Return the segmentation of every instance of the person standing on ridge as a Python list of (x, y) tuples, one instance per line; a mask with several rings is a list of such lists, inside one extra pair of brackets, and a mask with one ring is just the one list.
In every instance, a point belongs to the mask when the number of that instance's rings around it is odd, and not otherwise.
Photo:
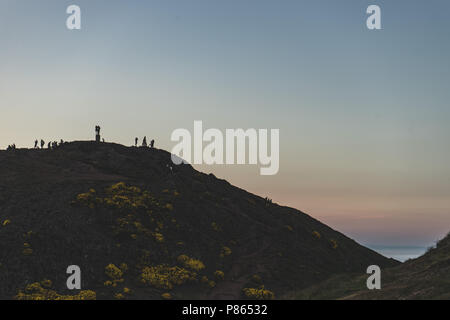
[(45, 142), (42, 138), (40, 142), (41, 149), (43, 149), (45, 145)]
[(137, 147), (138, 143), (138, 139), (136, 136), (135, 141), (135, 147)]
[(98, 144), (101, 140), (100, 132), (101, 128), (101, 127), (97, 125), (98, 126), (95, 126), (96, 137), (95, 138), (96, 142), (98, 142)]
[(35, 149), (38, 148), (38, 140), (35, 140), (35, 144), (34, 147)]
[(142, 144), (143, 147), (147, 147), (147, 141), (146, 136), (144, 136)]

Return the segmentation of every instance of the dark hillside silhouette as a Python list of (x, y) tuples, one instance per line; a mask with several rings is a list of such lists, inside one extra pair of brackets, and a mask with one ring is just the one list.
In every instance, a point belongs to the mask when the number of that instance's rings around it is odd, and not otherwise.
[(82, 289), (94, 291), (97, 298), (138, 298), (235, 299), (249, 297), (281, 297), (292, 290), (305, 288), (337, 274), (349, 272), (364, 272), (368, 265), (377, 264), (384, 268), (399, 264), (364, 247), (300, 211), (282, 206), (233, 186), (224, 180), (196, 171), (189, 165), (173, 166), (169, 152), (152, 148), (138, 148), (109, 143), (83, 142), (63, 143), (53, 150), (40, 152), (21, 149), (11, 152), (0, 150), (0, 298), (27, 297), (27, 291), (37, 290), (37, 295), (45, 295), (45, 290), (35, 288), (49, 283), (58, 294), (73, 295), (77, 293), (66, 290), (66, 268), (73, 264), (80, 266), (82, 273)]

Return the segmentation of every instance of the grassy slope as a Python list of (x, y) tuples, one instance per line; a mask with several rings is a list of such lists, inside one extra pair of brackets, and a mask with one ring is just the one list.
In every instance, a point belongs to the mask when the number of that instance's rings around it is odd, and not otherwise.
[(431, 249), (424, 255), (416, 259), (410, 260), (399, 266), (382, 270), (382, 286), (381, 290), (368, 291), (366, 287), (366, 283), (367, 275), (357, 274), (347, 274), (335, 276), (321, 283), (300, 291), (293, 292), (286, 295), (285, 298), (296, 299), (410, 299), (450, 299), (450, 235), (438, 243), (436, 248)]
[[(187, 164), (171, 168), (170, 154), (161, 150), (146, 148), (129, 148), (114, 144), (98, 144), (90, 142), (74, 142), (63, 146), (56, 150), (18, 150), (14, 152), (0, 151), (0, 224), (9, 219), (9, 223), (0, 228), (0, 298), (9, 299), (31, 283), (48, 279), (52, 281), (54, 290), (67, 294), (65, 272), (68, 265), (75, 264), (82, 268), (82, 288), (94, 290), (99, 298), (111, 299), (126, 287), (133, 290), (124, 297), (152, 299), (160, 298), (162, 293), (169, 292), (174, 298), (241, 298), (243, 287), (256, 287), (263, 284), (279, 297), (295, 289), (303, 289), (339, 273), (360, 272), (372, 263), (385, 267), (398, 264), (362, 246), (298, 210), (267, 203), (262, 198), (249, 193), (213, 176), (200, 173)], [(142, 269), (163, 264), (182, 267), (176, 258), (183, 254), (202, 261), (207, 267), (197, 272), (196, 280), (170, 289), (141, 283)], [(146, 207), (119, 207), (102, 203), (77, 201), (77, 196), (94, 188), (96, 201), (114, 197), (107, 188), (121, 181), (140, 188), (141, 192), (120, 191), (135, 202), (142, 201)], [(105, 267), (111, 263), (117, 266), (125, 262), (129, 267), (115, 288), (103, 284), (111, 278), (105, 274)], [(214, 289), (198, 280), (203, 277), (217, 281)], [(224, 280), (215, 279), (214, 274), (218, 270), (225, 272)], [(224, 247), (229, 247), (231, 254), (224, 254)], [(251, 278), (257, 274), (261, 280)]]

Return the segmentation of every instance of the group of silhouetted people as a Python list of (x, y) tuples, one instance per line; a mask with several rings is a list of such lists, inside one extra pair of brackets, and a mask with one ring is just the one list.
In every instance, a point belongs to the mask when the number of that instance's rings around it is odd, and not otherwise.
[[(61, 139), (59, 143), (57, 141), (49, 142), (48, 141), (47, 148), (50, 149), (55, 149), (60, 146), (64, 144), (65, 142)], [(37, 140), (35, 140), (34, 147), (34, 149), (44, 149), (45, 145), (45, 141), (41, 139), (40, 142)], [(16, 146), (15, 144), (11, 144), (10, 146), (9, 144), (6, 150), (9, 151), (16, 150)]]
[[(145, 135), (142, 142), (142, 147), (148, 147), (153, 148), (154, 146), (155, 140), (152, 139), (149, 145), (147, 143), (147, 139)], [(138, 146), (138, 142), (139, 140), (136, 136), (135, 141), (135, 147), (137, 147)]]
[[(57, 141), (49, 142), (48, 141), (47, 148), (50, 149), (54, 149), (58, 147), (59, 146), (63, 145), (65, 142), (61, 139), (59, 143)], [(41, 139), (40, 142), (40, 149), (44, 149), (45, 145), (45, 141)], [(37, 140), (35, 140), (34, 149), (39, 149), (39, 141)]]
[[(59, 143), (57, 141), (49, 142), (48, 141), (47, 148), (48, 149), (55, 149), (60, 146), (64, 144), (65, 142), (61, 139)], [(45, 142), (42, 138), (40, 141), (36, 139), (34, 143), (34, 149), (44, 149), (45, 145)], [(147, 147), (154, 148), (155, 140), (152, 139), (148, 145), (146, 135), (143, 139), (142, 143), (142, 147)], [(96, 137), (96, 141), (99, 142), (101, 141), (100, 132), (101, 129), (99, 125), (95, 127)], [(17, 145), (13, 144), (12, 145), (8, 145), (7, 151), (15, 150)], [(138, 145), (139, 140), (136, 136), (135, 141), (135, 147), (139, 146)], [(102, 141), (105, 142), (104, 138)]]
[[(40, 148), (43, 149), (45, 145), (45, 141), (41, 139), (40, 142)], [(35, 140), (34, 148), (37, 149), (38, 149), (38, 145), (39, 141), (37, 140)]]

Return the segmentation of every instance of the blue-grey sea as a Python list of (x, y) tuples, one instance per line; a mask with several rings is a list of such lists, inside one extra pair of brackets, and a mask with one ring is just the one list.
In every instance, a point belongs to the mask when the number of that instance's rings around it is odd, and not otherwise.
[(368, 247), (377, 252), (389, 258), (395, 259), (401, 262), (403, 262), (409, 259), (413, 259), (418, 257), (422, 255), (427, 251), (427, 247), (403, 246), (384, 246), (368, 245)]

